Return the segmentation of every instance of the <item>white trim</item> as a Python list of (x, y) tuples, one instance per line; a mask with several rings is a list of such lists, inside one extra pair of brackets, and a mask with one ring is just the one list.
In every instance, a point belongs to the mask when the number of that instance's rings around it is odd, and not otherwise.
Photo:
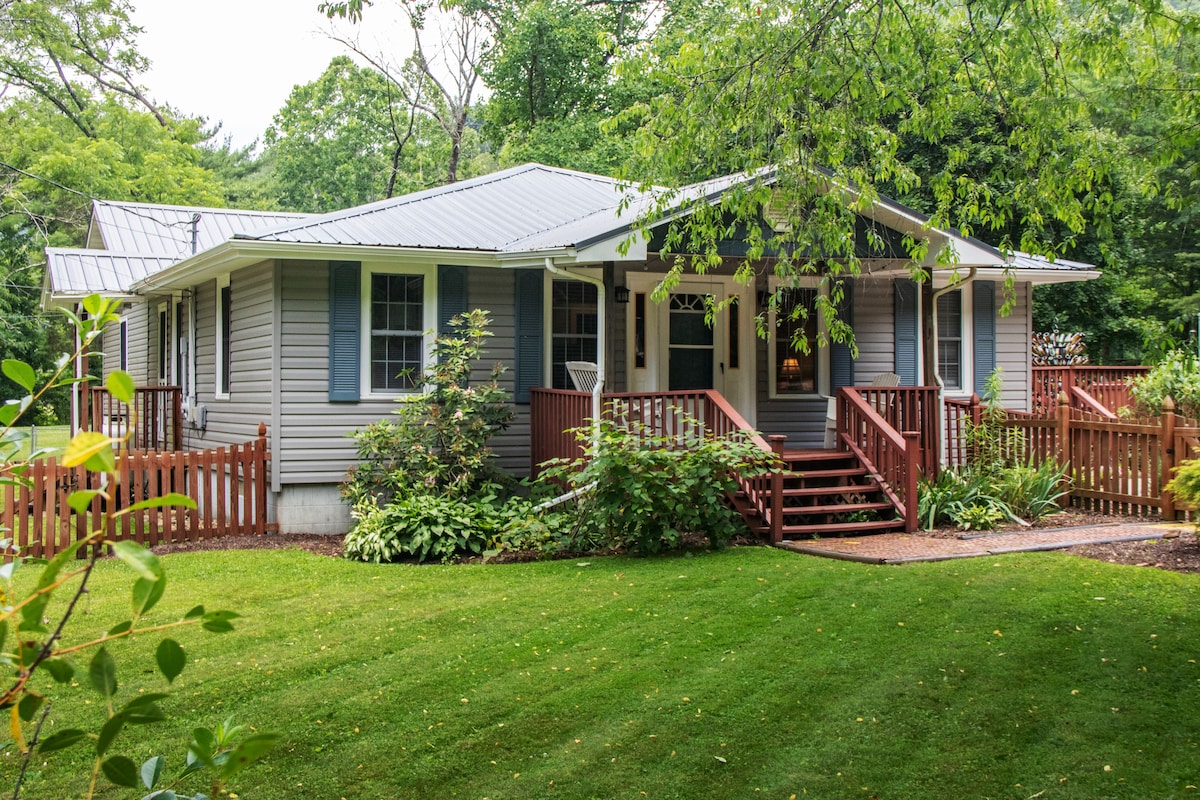
[[(544, 274), (543, 287), (543, 383), (549, 387), (553, 385), (553, 282), (558, 281), (570, 281), (570, 278), (555, 274), (547, 270)], [(571, 267), (571, 272), (598, 280), (603, 280), (603, 269), (598, 267)], [(604, 332), (597, 329), (597, 347), (605, 346), (604, 339)], [(597, 319), (598, 323), (601, 316), (597, 308)], [(611, 386), (606, 386), (604, 391), (611, 391)], [(577, 282), (587, 284), (586, 280)]]
[[(960, 386), (956, 388), (944, 387), (943, 396), (961, 399), (969, 398), (974, 393), (974, 371), (975, 357), (974, 346), (975, 338), (973, 308), (974, 310), (973, 282), (964, 282), (957, 287), (962, 303), (961, 316), (962, 320)], [(938, 289), (949, 286), (948, 282), (935, 278), (933, 285)], [(938, 344), (934, 341), (934, 358), (938, 357)]]
[(438, 289), (436, 264), (417, 264), (410, 262), (400, 264), (375, 261), (361, 263), (360, 274), (360, 398), (364, 400), (377, 399), (393, 399), (417, 395), (416, 391), (390, 391), (373, 389), (371, 382), (371, 276), (377, 274), (421, 276), (423, 280), (422, 326), (426, 329), (422, 339), (422, 374), (431, 362), (436, 327)]
[[(230, 273), (225, 273), (216, 277), (215, 282), (215, 315), (214, 326), (215, 330), (214, 351), (214, 391), (213, 396), (215, 400), (230, 400), (230, 386), (222, 386), (222, 378), (224, 371), (224, 317), (224, 311), (222, 295), (222, 289), (232, 286)], [(230, 357), (232, 361), (232, 330), (230, 334)], [(230, 305), (232, 306), (232, 290), (230, 287)], [(232, 314), (229, 321), (232, 329)]]

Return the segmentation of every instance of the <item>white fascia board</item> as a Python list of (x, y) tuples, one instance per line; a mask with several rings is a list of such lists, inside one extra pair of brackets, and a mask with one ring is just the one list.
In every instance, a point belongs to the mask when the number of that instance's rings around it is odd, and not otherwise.
[(403, 257), (418, 258), (463, 266), (499, 267), (497, 253), (489, 251), (450, 250), (434, 248), (417, 248), (268, 242), (232, 239), (178, 263), (138, 283), (134, 289), (140, 292), (153, 290), (182, 289), (213, 278), (219, 274), (230, 272), (267, 260), (278, 259), (321, 260), (383, 260)]

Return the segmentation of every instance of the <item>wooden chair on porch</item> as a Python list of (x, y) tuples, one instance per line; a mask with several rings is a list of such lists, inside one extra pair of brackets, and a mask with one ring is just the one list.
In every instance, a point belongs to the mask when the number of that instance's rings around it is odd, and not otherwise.
[(595, 362), (575, 361), (568, 361), (565, 365), (569, 375), (577, 391), (592, 393), (597, 381), (598, 366)]
[[(836, 417), (836, 397), (828, 397), (825, 436), (824, 445), (826, 449), (832, 449), (836, 447), (837, 426)], [(868, 386), (873, 387), (896, 387), (900, 385), (900, 376), (893, 372), (885, 372), (877, 375)]]

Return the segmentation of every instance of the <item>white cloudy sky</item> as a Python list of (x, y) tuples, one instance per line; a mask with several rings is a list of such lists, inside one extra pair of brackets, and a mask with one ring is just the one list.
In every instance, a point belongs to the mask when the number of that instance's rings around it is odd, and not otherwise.
[[(247, 145), (261, 135), (296, 84), (310, 82), (319, 76), (332, 57), (346, 50), (323, 34), (331, 25), (317, 10), (318, 0), (208, 0), (198, 3), (175, 0), (134, 0), (133, 22), (144, 29), (138, 40), (140, 51), (152, 61), (152, 69), (144, 78), (152, 97), (187, 114), (204, 116), (212, 123), (221, 120), (223, 133), (231, 136), (235, 145)], [(369, 52), (388, 48), (404, 54), (411, 48), (402, 41), (405, 31), (382, 1), (367, 11), (365, 30), (370, 42)], [(342, 25), (342, 34), (355, 35), (354, 29)]]

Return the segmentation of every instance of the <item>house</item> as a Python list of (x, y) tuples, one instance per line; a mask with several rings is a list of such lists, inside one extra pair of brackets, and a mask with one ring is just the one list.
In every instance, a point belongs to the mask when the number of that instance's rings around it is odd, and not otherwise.
[[(777, 279), (765, 268), (750, 286), (735, 281), (736, 243), (722, 268), (706, 275), (686, 275), (661, 304), (649, 296), (667, 269), (654, 244), (630, 235), (642, 195), (626, 196), (611, 178), (530, 164), (454, 184), (325, 215), (282, 214), (96, 202), (86, 249), (48, 249), (45, 304), (68, 304), (94, 290), (125, 299), (125, 322), (104, 337), (105, 366), (128, 368), (138, 384), (170, 384), (182, 388), (186, 448), (245, 441), (266, 421), (271, 454), (271, 502), (280, 531), (340, 532), (350, 524), (337, 487), (355, 456), (351, 431), (386, 416), (413, 385), (404, 371), (418, 371), (428, 362), (434, 331), (444, 329), (455, 314), (474, 307), (490, 310), (493, 323), (487, 356), (510, 367), (502, 379), (516, 402), (516, 422), (492, 444), (503, 466), (519, 474), (530, 471), (530, 395), (536, 387), (571, 388), (566, 361), (600, 361), (606, 392), (713, 388), (764, 434), (786, 434), (792, 446), (821, 446), (828, 396), (839, 386), (868, 383), (879, 373), (896, 372), (908, 386), (920, 383), (933, 352), (948, 396), (969, 396), (996, 367), (1003, 368), (1005, 406), (1028, 409), (1031, 395), (1031, 295), (1034, 284), (1089, 279), (1098, 274), (1090, 265), (1007, 255), (977, 240), (932, 228), (920, 214), (883, 198), (860, 216), (860, 224), (897, 241), (905, 232), (928, 238), (932, 283), (917, 287), (905, 258), (867, 258), (847, 294), (846, 313), (856, 332), (858, 359), (839, 344), (803, 354), (789, 350), (787, 323), (770, 342), (756, 336), (754, 317)], [(1015, 308), (1007, 317), (997, 314), (1006, 273), (1014, 276)], [(710, 326), (704, 322), (705, 297), (736, 299)], [(788, 288), (798, 302), (822, 289), (815, 280)], [(709, 183), (689, 190), (692, 197), (714, 198), (721, 186)], [(936, 267), (937, 255), (952, 247), (956, 269)], [(938, 320), (936, 342), (923, 332), (935, 308)], [(820, 320), (805, 322), (814, 335)]]

